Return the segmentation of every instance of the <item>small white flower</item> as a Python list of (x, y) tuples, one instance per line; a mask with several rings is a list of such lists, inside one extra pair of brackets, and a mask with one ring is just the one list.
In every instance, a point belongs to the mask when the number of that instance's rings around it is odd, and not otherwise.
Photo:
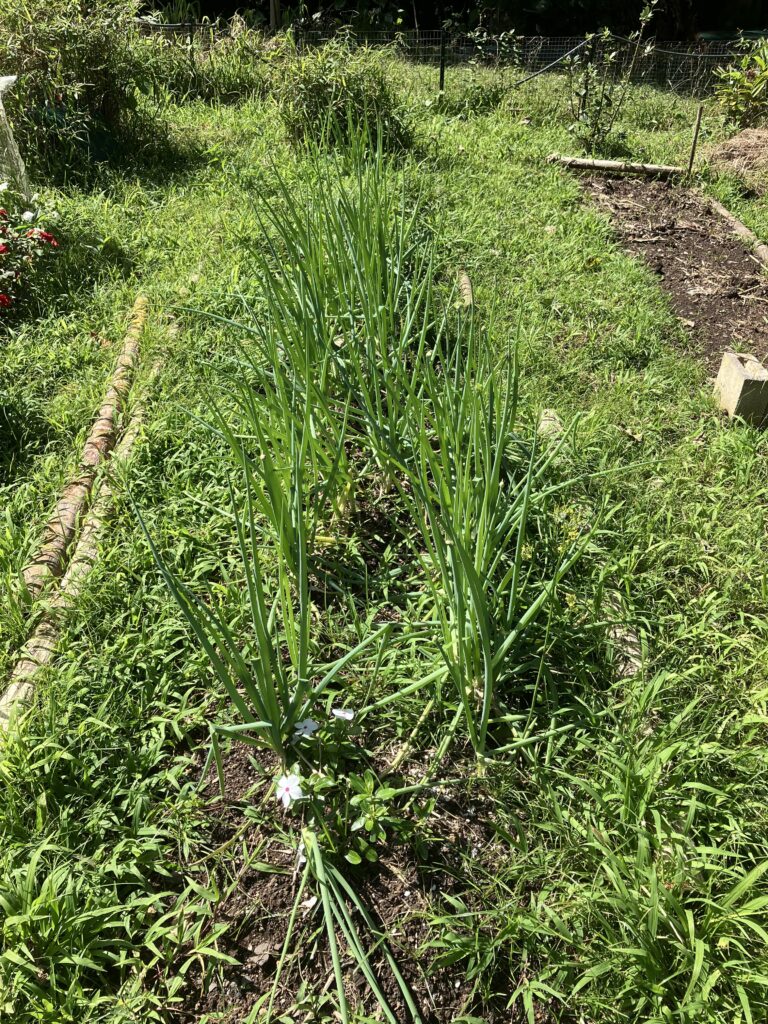
[(0, 192), (6, 191), (9, 187), (9, 183), (7, 182), (1, 182), (0, 185)]
[(31, 211), (25, 211), (21, 217), (22, 222), (27, 223), (31, 223), (35, 218), (35, 214)]
[(349, 722), (353, 721), (355, 714), (353, 710), (341, 708), (333, 708), (331, 713), (334, 717), (343, 721)]
[(299, 739), (311, 737), (319, 727), (318, 723), (314, 720), (310, 718), (296, 724), (293, 739), (295, 741)]
[(282, 802), (286, 809), (296, 800), (303, 798), (303, 792), (300, 785), (300, 777), (294, 774), (280, 776), (276, 785), (276, 799)]

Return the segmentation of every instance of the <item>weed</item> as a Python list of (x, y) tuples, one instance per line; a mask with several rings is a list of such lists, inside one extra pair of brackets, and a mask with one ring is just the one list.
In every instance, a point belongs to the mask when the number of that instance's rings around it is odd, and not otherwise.
[(387, 73), (387, 63), (377, 51), (364, 48), (352, 49), (342, 42), (331, 42), (318, 49), (296, 54), (283, 68), (278, 80), (277, 93), (281, 116), (290, 136), (299, 143), (318, 138), (318, 131), (327, 141), (344, 143), (353, 137), (362, 125), (368, 125), (374, 150), (378, 145), (391, 150), (407, 149), (411, 141), (411, 131), (406, 116)]

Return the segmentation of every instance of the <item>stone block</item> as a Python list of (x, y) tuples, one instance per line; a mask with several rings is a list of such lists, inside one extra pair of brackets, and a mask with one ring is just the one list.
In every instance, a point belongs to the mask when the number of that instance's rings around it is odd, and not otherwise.
[(739, 417), (753, 425), (760, 426), (768, 421), (768, 372), (754, 356), (727, 351), (723, 355), (715, 386), (715, 393), (718, 398), (721, 409), (726, 410), (731, 417)]
[(564, 429), (562, 421), (555, 410), (550, 408), (546, 408), (541, 411), (538, 426), (538, 432), (541, 437), (558, 439), (562, 434)]

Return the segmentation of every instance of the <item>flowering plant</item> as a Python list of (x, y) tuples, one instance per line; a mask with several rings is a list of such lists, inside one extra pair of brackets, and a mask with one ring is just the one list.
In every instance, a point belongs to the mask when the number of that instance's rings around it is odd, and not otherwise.
[(4, 195), (6, 206), (0, 207), (0, 313), (10, 308), (23, 293), (34, 270), (40, 262), (48, 258), (59, 245), (57, 238), (50, 232), (46, 230), (41, 222), (42, 213), (20, 207), (9, 192), (7, 185), (0, 185), (0, 190)]

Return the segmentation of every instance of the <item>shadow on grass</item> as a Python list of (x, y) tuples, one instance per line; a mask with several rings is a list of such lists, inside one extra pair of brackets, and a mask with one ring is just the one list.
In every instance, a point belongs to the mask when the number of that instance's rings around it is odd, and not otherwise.
[(68, 313), (79, 303), (84, 292), (92, 289), (95, 283), (106, 277), (128, 278), (135, 269), (136, 263), (130, 253), (113, 238), (102, 238), (93, 227), (77, 223), (56, 225), (56, 236), (59, 244), (54, 254), (33, 270), (25, 282), (25, 291), (18, 296), (11, 308), (3, 310), (0, 319), (0, 354), (6, 337), (26, 322)]
[(23, 404), (0, 391), (0, 487), (9, 484), (15, 477), (47, 443), (50, 433), (50, 427), (46, 420), (38, 415)]
[(189, 136), (183, 136), (176, 132), (161, 111), (134, 111), (125, 123), (113, 125), (103, 121), (93, 122), (87, 135), (75, 141), (71, 137), (63, 138), (59, 144), (48, 138), (45, 150), (36, 152), (33, 159), (41, 178), (56, 186), (74, 186), (83, 190), (109, 188), (116, 174), (123, 178), (133, 178), (145, 185), (164, 185), (186, 180), (208, 162), (205, 153)]

